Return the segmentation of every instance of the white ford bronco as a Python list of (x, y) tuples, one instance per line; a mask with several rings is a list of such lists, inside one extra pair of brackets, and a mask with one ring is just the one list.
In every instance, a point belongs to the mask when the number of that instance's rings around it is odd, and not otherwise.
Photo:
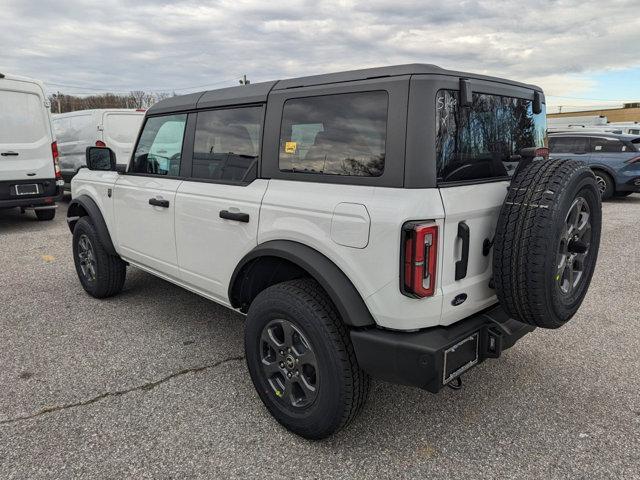
[(118, 293), (123, 287), (127, 265), (135, 266), (246, 315), (245, 347), (248, 370), (260, 398), (277, 421), (300, 436), (318, 439), (332, 434), (352, 420), (367, 399), (371, 377), (437, 392), (445, 386), (460, 387), (462, 374), (488, 358), (495, 358), (536, 327), (559, 328), (575, 314), (585, 295), (594, 270), (600, 240), (601, 204), (593, 172), (576, 160), (547, 160), (544, 93), (533, 85), (417, 64), (337, 73), (234, 87), (168, 98), (149, 109), (127, 169), (117, 169), (115, 155), (107, 148), (87, 147), (87, 165), (73, 179), (68, 221), (73, 237), (73, 254), (80, 283), (89, 294), (101, 299)]

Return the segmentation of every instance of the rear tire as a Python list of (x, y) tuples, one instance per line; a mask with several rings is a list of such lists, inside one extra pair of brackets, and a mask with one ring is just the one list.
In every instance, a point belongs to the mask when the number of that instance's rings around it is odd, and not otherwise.
[(35, 210), (35, 214), (38, 220), (41, 221), (49, 221), (54, 219), (55, 218), (56, 210), (55, 208), (49, 208), (47, 209), (39, 209)]
[(584, 299), (594, 271), (599, 247), (601, 226), (601, 200), (593, 172), (581, 162), (569, 160), (548, 160), (533, 162), (515, 175), (501, 210), (496, 230), (493, 263), (494, 278), (498, 299), (507, 312), (519, 321), (543, 328), (558, 328), (571, 319)]
[(112, 296), (121, 291), (126, 277), (126, 263), (118, 257), (109, 254), (105, 249), (90, 218), (85, 216), (78, 220), (73, 231), (73, 254), (75, 266), (80, 282), (87, 293), (96, 298), (104, 298)]
[(612, 198), (614, 194), (615, 190), (615, 185), (612, 177), (608, 174), (602, 171), (598, 170), (594, 170), (594, 173), (596, 181), (602, 200), (606, 200)]
[(248, 312), (245, 330), (245, 346), (247, 365), (254, 385), (261, 399), (273, 417), (287, 429), (307, 439), (320, 439), (331, 435), (347, 425), (357, 414), (366, 401), (370, 386), (370, 378), (358, 365), (348, 331), (330, 300), (320, 286), (312, 279), (299, 279), (274, 285), (261, 292), (253, 301)]

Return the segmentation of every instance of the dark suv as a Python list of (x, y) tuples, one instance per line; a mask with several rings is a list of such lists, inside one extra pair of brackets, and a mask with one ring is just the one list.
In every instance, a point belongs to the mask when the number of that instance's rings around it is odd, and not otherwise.
[(622, 135), (607, 133), (566, 133), (549, 134), (549, 150), (552, 158), (569, 158), (583, 161), (593, 170), (603, 199), (607, 199), (613, 196), (627, 196), (635, 192), (640, 192), (640, 136), (634, 135)]

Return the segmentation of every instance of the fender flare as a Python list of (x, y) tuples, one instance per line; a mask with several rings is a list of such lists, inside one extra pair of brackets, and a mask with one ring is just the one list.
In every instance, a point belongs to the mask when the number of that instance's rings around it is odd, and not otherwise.
[(109, 231), (100, 209), (94, 200), (89, 196), (85, 194), (75, 198), (70, 202), (67, 213), (67, 222), (71, 232), (73, 233), (77, 221), (83, 216), (89, 216), (104, 247), (109, 255), (118, 256), (111, 239)]
[(255, 260), (266, 257), (274, 257), (289, 261), (306, 272), (319, 283), (329, 296), (337, 309), (344, 323), (353, 327), (363, 327), (375, 325), (374, 320), (363, 299), (351, 281), (337, 265), (324, 255), (311, 247), (294, 241), (282, 240), (272, 240), (259, 245), (247, 254), (237, 265), (230, 280), (228, 293), (231, 304), (235, 308), (241, 307), (239, 296), (243, 280), (248, 277), (247, 267)]

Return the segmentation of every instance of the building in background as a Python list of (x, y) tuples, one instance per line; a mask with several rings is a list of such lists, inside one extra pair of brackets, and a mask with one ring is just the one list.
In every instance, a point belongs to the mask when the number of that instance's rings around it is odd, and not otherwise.
[(594, 110), (576, 111), (557, 113), (551, 113), (547, 115), (547, 118), (579, 117), (588, 117), (603, 116), (607, 118), (608, 122), (612, 123), (617, 122), (640, 122), (640, 102), (635, 102), (633, 103), (624, 103), (622, 108), (610, 108)]

